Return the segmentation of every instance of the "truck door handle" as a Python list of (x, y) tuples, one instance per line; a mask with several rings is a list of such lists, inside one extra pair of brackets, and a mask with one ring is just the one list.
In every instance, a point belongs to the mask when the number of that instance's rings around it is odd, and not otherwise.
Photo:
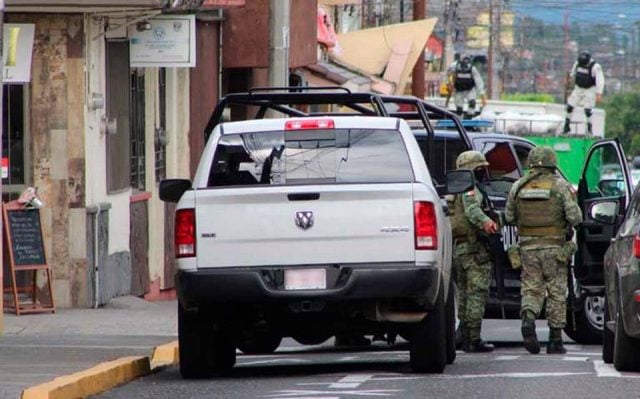
[(291, 193), (287, 195), (289, 201), (304, 201), (317, 200), (321, 197), (319, 193)]

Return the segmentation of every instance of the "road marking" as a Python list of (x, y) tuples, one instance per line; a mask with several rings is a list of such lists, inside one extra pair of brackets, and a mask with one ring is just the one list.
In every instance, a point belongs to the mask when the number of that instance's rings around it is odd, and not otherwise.
[(446, 379), (463, 379), (486, 378), (529, 378), (552, 377), (560, 377), (580, 375), (593, 375), (589, 372), (551, 372), (547, 373), (543, 372), (515, 372), (511, 373), (482, 374), (456, 375), (450, 375), (434, 376), (431, 378)]
[(596, 373), (598, 377), (622, 377), (622, 374), (616, 370), (612, 365), (604, 363), (602, 360), (596, 360), (593, 362)]
[(578, 357), (570, 356), (566, 356), (561, 359), (561, 360), (568, 361), (589, 361), (589, 358), (587, 357)]
[(352, 388), (356, 388), (360, 385), (373, 377), (373, 375), (367, 374), (358, 374), (356, 375), (348, 375), (341, 379), (337, 382), (330, 385), (329, 384), (329, 388), (337, 389)]
[[(288, 390), (274, 391), (274, 392), (263, 396), (263, 397), (272, 399), (281, 398), (298, 399), (305, 398), (325, 399), (334, 398), (338, 398), (344, 395), (369, 397), (396, 396), (396, 394), (404, 390), (388, 389), (375, 389), (373, 390), (367, 390), (355, 391), (351, 390), (337, 391), (302, 390)], [(335, 395), (337, 394), (341, 396), (317, 396), (320, 395)]]
[(505, 355), (501, 356), (496, 356), (495, 359), (497, 361), (506, 361), (519, 359), (522, 356), (516, 355)]
[(306, 359), (292, 358), (279, 358), (277, 359), (269, 359), (258, 361), (247, 362), (243, 362), (239, 365), (246, 366), (261, 365), (275, 363), (311, 363), (311, 361)]

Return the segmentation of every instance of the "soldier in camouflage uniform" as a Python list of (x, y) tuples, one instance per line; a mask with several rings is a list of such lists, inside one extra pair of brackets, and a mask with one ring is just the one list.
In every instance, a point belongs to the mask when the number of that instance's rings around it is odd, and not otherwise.
[(566, 319), (567, 265), (575, 251), (575, 244), (568, 237), (572, 236), (574, 226), (582, 221), (582, 213), (575, 200), (573, 189), (569, 183), (555, 174), (557, 159), (553, 149), (546, 147), (535, 147), (529, 154), (529, 164), (530, 172), (515, 183), (510, 190), (506, 206), (505, 217), (507, 222), (518, 227), (521, 267), (521, 303), (522, 333), (525, 348), (532, 354), (539, 354), (540, 348), (535, 331), (535, 320), (539, 315), (546, 297), (546, 310), (547, 320), (550, 330), (547, 353), (566, 353), (562, 341), (562, 329), (565, 325)]
[[(452, 213), (452, 231), (454, 239), (453, 258), (453, 266), (459, 295), (458, 308), (458, 316), (460, 321), (459, 332), (461, 336), (463, 350), (467, 352), (491, 352), (495, 347), (481, 339), (481, 324), (485, 309), (485, 304), (489, 286), (491, 269), (491, 260), (486, 248), (478, 239), (479, 232), (483, 230), (487, 233), (492, 234), (497, 232), (498, 228), (495, 222), (486, 215), (482, 208), (483, 193), (475, 186), (472, 190), (455, 196), (451, 205)], [(477, 151), (467, 151), (460, 154), (456, 161), (456, 168), (472, 170), (478, 178), (480, 173), (486, 173), (486, 167), (488, 163), (483, 155)]]

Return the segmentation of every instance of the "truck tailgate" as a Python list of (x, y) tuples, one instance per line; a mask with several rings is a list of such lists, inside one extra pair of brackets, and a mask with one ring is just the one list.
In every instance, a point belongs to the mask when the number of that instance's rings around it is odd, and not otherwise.
[(415, 260), (413, 202), (412, 184), (408, 183), (366, 184), (246, 188), (196, 190), (197, 259), (199, 268), (246, 266), (324, 265), (330, 264), (389, 262), (406, 262)]

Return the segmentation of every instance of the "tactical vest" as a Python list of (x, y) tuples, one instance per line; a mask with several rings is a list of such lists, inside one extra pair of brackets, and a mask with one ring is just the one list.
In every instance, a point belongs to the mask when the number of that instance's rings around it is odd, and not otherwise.
[(473, 78), (472, 70), (472, 66), (468, 63), (466, 66), (461, 63), (457, 63), (455, 70), (455, 82), (454, 86), (456, 90), (461, 91), (466, 91), (470, 90), (475, 86), (475, 82)]
[(592, 61), (587, 67), (583, 67), (578, 65), (576, 68), (575, 77), (575, 82), (577, 86), (587, 89), (592, 87), (596, 85), (596, 80), (592, 75), (592, 71), (594, 64)]
[(554, 188), (555, 175), (552, 175), (536, 177), (523, 185), (520, 189), (517, 195), (516, 202), (516, 213), (518, 233), (523, 236), (557, 236), (566, 234), (567, 223), (564, 214), (563, 200), (560, 195)]
[(462, 201), (462, 194), (458, 194), (450, 206), (452, 210), (450, 219), (452, 231), (452, 235), (454, 239), (470, 241), (475, 241), (476, 233), (478, 229), (472, 224), (465, 215), (463, 202)]

